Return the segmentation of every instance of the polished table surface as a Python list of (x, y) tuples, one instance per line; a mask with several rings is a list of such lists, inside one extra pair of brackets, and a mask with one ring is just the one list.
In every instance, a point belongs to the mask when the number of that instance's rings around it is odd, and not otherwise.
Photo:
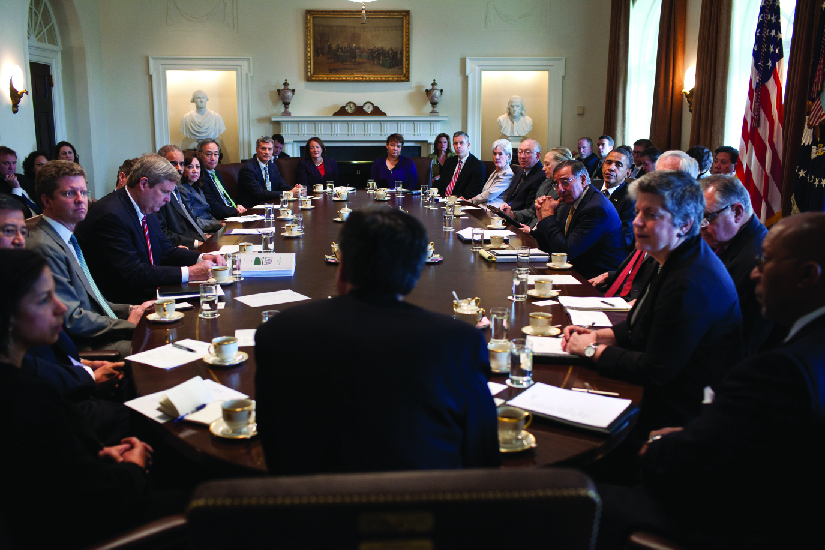
[[(555, 324), (567, 324), (569, 320), (560, 305), (540, 307), (528, 302), (509, 301), (514, 263), (489, 263), (471, 250), (471, 245), (460, 241), (455, 233), (442, 230), (443, 209), (425, 209), (418, 195), (409, 195), (384, 202), (375, 201), (364, 189), (350, 194), (347, 202), (333, 201), (329, 194), (312, 201), (313, 209), (300, 211), (304, 217), (305, 232), (302, 238), (288, 239), (280, 236), (284, 222), (277, 222), (275, 252), (294, 252), (296, 256), (295, 276), (279, 278), (250, 278), (224, 287), (226, 305), (217, 319), (207, 320), (198, 318), (197, 298), (187, 300), (197, 306), (174, 324), (150, 324), (144, 317), (134, 334), (133, 350), (137, 352), (187, 338), (208, 342), (219, 336), (234, 335), (236, 329), (256, 329), (261, 321), (261, 312), (267, 309), (283, 310), (302, 302), (255, 308), (243, 304), (234, 297), (289, 288), (314, 300), (335, 296), (336, 265), (325, 263), (325, 255), (331, 253), (331, 242), (336, 241), (342, 224), (332, 221), (345, 204), (351, 209), (374, 208), (402, 208), (423, 222), (437, 254), (444, 256), (442, 263), (425, 265), (419, 281), (406, 301), (433, 311), (452, 315), (453, 289), (461, 298), (477, 297), (487, 313), (491, 307), (510, 307), (510, 338), (523, 336), (518, 328), (529, 324), (528, 316), (531, 311), (551, 311)], [(635, 420), (611, 437), (597, 435), (536, 419), (528, 430), (536, 436), (537, 448), (528, 451), (502, 455), (504, 467), (519, 466), (578, 465), (590, 462), (609, 451), (624, 438)], [(163, 424), (160, 429), (169, 442), (189, 457), (227, 474), (261, 473), (266, 469), (259, 439), (236, 441), (213, 437), (205, 426), (182, 422)], [(234, 368), (216, 368), (198, 360), (167, 371), (138, 363), (132, 363), (132, 373), (139, 396), (170, 388), (197, 375), (214, 380), (254, 397), (254, 347), (241, 348), (251, 356), (246, 363)], [(640, 386), (599, 376), (596, 371), (585, 366), (535, 358), (533, 380), (565, 388), (583, 387), (586, 381), (595, 389), (615, 392), (639, 405), (643, 393)], [(530, 267), (533, 274), (573, 274), (584, 284), (559, 286), (562, 294), (588, 296), (597, 294), (593, 287), (574, 272), (550, 270), (542, 263)], [(260, 235), (226, 235), (223, 229), (203, 249), (216, 250), (222, 245), (249, 242), (260, 244)], [(454, 228), (483, 227), (490, 223), (485, 210), (468, 210), (466, 216), (456, 219)], [(517, 230), (509, 243), (535, 246), (535, 240)], [(520, 391), (509, 387), (496, 396), (509, 399)], [(314, 437), (324, 437), (324, 426), (312, 426)], [(317, 334), (319, 343), (331, 341), (334, 335)], [(494, 374), (491, 381), (504, 383), (507, 376)], [(243, 227), (263, 227), (262, 221), (244, 223)], [(341, 365), (356, 374), (358, 365)], [(304, 391), (304, 388), (284, 388), (283, 391)], [(242, 227), (238, 223), (228, 223), (227, 228)]]

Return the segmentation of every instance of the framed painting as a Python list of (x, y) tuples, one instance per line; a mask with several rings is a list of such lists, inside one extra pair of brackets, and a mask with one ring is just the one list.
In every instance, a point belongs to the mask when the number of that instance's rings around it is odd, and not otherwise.
[(365, 22), (359, 10), (306, 10), (306, 43), (307, 81), (367, 81), (408, 82), (410, 78), (410, 11), (367, 10)]

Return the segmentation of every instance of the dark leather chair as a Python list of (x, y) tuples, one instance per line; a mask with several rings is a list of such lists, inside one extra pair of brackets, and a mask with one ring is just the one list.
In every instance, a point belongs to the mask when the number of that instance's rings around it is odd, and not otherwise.
[(588, 549), (593, 547), (598, 529), (601, 501), (590, 479), (579, 471), (563, 469), (476, 469), (457, 471), (426, 471), (255, 478), (207, 482), (196, 489), (187, 511), (193, 547), (200, 549), (225, 549), (241, 540), (246, 547), (319, 548), (506, 548), (526, 542), (527, 528), (532, 532), (531, 540), (540, 532), (543, 548)]
[(432, 160), (428, 157), (410, 157), (414, 164), (418, 175), (418, 188), (419, 190), (423, 184), (430, 185), (432, 177)]
[(675, 544), (657, 535), (640, 531), (632, 533), (626, 543), (625, 549), (630, 550), (684, 550), (684, 547)]
[(178, 514), (159, 519), (106, 540), (87, 548), (87, 550), (187, 550), (191, 548), (189, 542), (190, 538), (186, 518), (183, 514)]
[(238, 178), (239, 172), (243, 164), (241, 163), (232, 163), (228, 164), (218, 164), (215, 169), (220, 172), (223, 177), (226, 191), (233, 199), (236, 199), (238, 194)]
[(296, 177), (297, 165), (301, 158), (299, 157), (290, 157), (286, 158), (281, 158), (274, 160), (280, 174), (284, 181), (292, 187), (296, 184)]

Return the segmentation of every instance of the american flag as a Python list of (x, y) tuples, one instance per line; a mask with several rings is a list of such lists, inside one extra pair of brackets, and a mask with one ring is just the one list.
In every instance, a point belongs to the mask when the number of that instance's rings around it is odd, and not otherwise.
[(769, 225), (781, 219), (781, 192), (783, 180), (782, 151), (783, 92), (781, 78), (783, 70), (783, 53), (780, 17), (779, 0), (762, 0), (753, 51), (753, 58), (747, 104), (743, 121), (742, 138), (740, 145), (740, 154), (736, 167), (736, 175), (749, 191), (754, 210), (762, 222)]

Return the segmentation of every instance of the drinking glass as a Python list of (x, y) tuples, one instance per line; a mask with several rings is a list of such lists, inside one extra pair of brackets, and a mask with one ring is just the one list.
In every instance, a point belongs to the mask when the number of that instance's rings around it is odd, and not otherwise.
[(367, 180), (367, 191), (370, 193), (374, 193), (374, 192), (376, 188), (376, 183), (375, 181), (370, 179), (371, 180)]
[(201, 318), (210, 319), (219, 317), (218, 308), (218, 284), (205, 283), (200, 285), (200, 308), (201, 310), (199, 315)]
[(517, 249), (517, 267), (520, 269), (525, 269), (529, 270), (530, 264), (530, 247), (526, 246), (519, 246)]
[(265, 253), (269, 253), (274, 252), (274, 233), (271, 232), (262, 234), (262, 251)]
[(528, 275), (528, 270), (516, 269), (512, 271), (512, 292), (513, 300), (518, 302), (521, 301), (526, 301), (527, 297)]
[(525, 338), (516, 338), (511, 341), (510, 350), (510, 374), (506, 384), (515, 388), (527, 388), (533, 384), (532, 375), (532, 350), (529, 344)]
[(299, 199), (307, 196), (307, 188), (305, 187), (301, 187), (299, 190)]
[(304, 229), (303, 220), (303, 214), (296, 214), (293, 219), (293, 223), (294, 223), (296, 227), (295, 228), (296, 232), (302, 233)]
[(276, 315), (280, 313), (280, 311), (278, 310), (266, 310), (262, 312), (262, 323), (265, 323), (271, 319)]
[(426, 204), (426, 197), (429, 193), (429, 185), (427, 184), (422, 184), (420, 190), (420, 200)]
[(332, 194), (333, 192), (334, 186), (334, 182), (330, 181), (327, 181), (326, 184), (326, 193)]
[(388, 185), (389, 192), (394, 192), (396, 189), (396, 185), (395, 181), (391, 181), (393, 180), (387, 182), (387, 187)]
[(286, 197), (282, 195), (280, 198), (280, 209), (288, 209), (289, 205), (289, 201)]
[(484, 229), (472, 228), (472, 251), (478, 251), (482, 250), (483, 246), (484, 236)]
[(265, 207), (265, 220), (266, 222), (270, 222), (275, 219), (274, 218), (274, 206), (271, 204), (266, 204)]
[(443, 217), (443, 230), (451, 232), (454, 231), (454, 215), (451, 209), (445, 209)]
[(226, 261), (232, 272), (232, 277), (237, 281), (243, 280), (241, 269), (240, 253), (226, 253)]
[(404, 187), (403, 186), (404, 182), (400, 180), (396, 180), (398, 181), (395, 181), (395, 189), (398, 196), (399, 196), (403, 195), (404, 191)]
[(508, 342), (507, 329), (507, 323), (510, 313), (510, 309), (506, 307), (495, 307), (490, 309), (491, 325), (491, 341)]

